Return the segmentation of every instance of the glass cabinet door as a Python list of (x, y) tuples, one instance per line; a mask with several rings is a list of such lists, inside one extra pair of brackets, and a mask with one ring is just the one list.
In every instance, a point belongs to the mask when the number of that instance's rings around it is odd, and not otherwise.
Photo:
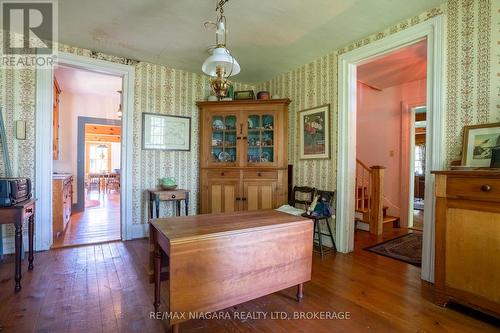
[(247, 160), (248, 164), (256, 164), (260, 165), (267, 164), (271, 164), (275, 162), (274, 143), (275, 138), (274, 135), (275, 122), (274, 115), (270, 114), (253, 114), (250, 112), (247, 119)]
[(211, 118), (212, 135), (211, 136), (211, 157), (210, 162), (216, 164), (236, 164), (238, 156), (237, 151), (237, 117), (234, 115), (213, 115)]

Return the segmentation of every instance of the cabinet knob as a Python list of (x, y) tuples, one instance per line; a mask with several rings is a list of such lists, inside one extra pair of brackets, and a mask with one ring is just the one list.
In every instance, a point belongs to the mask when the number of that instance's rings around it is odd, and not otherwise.
[(236, 197), (236, 201), (240, 201), (241, 199), (242, 198)]
[(481, 186), (481, 190), (485, 192), (489, 192), (493, 189), (492, 188), (490, 185), (486, 184)]
[(259, 177), (263, 176), (262, 175), (261, 172), (258, 172), (257, 175)]
[(223, 172), (221, 172), (221, 176), (224, 176), (226, 174)]

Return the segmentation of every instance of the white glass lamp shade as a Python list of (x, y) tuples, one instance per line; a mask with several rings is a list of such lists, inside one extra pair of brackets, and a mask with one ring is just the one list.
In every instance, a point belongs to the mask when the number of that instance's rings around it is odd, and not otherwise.
[(206, 74), (212, 76), (216, 76), (216, 68), (220, 66), (225, 69), (225, 75), (237, 75), (240, 71), (240, 66), (236, 60), (232, 57), (227, 49), (223, 47), (219, 47), (214, 49), (213, 54), (208, 57), (205, 61), (202, 66), (202, 71)]

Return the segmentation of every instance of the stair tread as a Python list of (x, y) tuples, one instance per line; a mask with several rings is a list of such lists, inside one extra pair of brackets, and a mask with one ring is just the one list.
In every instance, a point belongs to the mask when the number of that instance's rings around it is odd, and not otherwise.
[(383, 217), (383, 222), (386, 223), (397, 221), (399, 220), (399, 217), (392, 216), (388, 215), (387, 215)]

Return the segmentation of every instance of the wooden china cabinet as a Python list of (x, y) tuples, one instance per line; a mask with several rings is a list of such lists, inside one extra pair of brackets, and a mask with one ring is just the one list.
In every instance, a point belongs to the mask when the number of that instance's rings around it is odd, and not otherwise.
[(274, 208), (287, 203), (287, 187), (288, 111), (289, 99), (271, 100), (226, 101), (214, 102), (197, 102), (200, 112), (200, 143), (201, 213), (208, 213), (229, 212), (243, 210), (256, 210)]

